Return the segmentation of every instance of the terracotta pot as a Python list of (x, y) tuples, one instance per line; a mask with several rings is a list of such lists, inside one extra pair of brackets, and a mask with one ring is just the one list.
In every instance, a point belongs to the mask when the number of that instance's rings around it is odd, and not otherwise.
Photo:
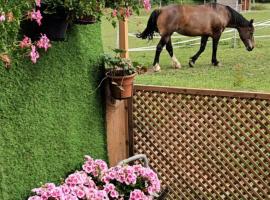
[(107, 73), (107, 77), (109, 78), (110, 82), (110, 88), (112, 97), (113, 97), (120, 100), (129, 98), (133, 96), (133, 82), (136, 75), (136, 73), (132, 74), (133, 75), (122, 76), (118, 76), (110, 75), (110, 73)]

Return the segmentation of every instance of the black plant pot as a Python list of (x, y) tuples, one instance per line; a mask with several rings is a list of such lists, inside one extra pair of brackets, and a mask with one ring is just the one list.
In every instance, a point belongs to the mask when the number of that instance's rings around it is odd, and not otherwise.
[(44, 18), (43, 23), (41, 27), (41, 32), (47, 35), (50, 40), (55, 41), (61, 41), (65, 39), (66, 33), (68, 26), (68, 22), (66, 18), (63, 18), (56, 15), (44, 15)]

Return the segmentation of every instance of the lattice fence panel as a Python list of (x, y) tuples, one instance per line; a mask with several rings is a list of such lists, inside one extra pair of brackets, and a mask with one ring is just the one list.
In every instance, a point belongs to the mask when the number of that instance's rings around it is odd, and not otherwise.
[(150, 164), (159, 174), (163, 185), (168, 187), (170, 191), (168, 199), (236, 199), (270, 199), (270, 94), (244, 93), (217, 91), (183, 89), (140, 86), (136, 86), (133, 101), (133, 143), (132, 147), (135, 154), (140, 153), (146, 154), (150, 160)]

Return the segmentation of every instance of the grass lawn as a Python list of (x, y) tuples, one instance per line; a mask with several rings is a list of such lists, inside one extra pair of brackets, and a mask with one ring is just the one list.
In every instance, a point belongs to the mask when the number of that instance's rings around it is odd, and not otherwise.
[[(148, 73), (137, 76), (136, 81), (137, 84), (157, 85), (199, 88), (224, 89), (256, 91), (270, 91), (270, 55), (270, 26), (264, 28), (258, 27), (255, 32), (256, 36), (269, 35), (269, 38), (256, 38), (256, 48), (251, 52), (246, 51), (242, 42), (238, 41), (236, 48), (232, 48), (232, 41), (230, 40), (221, 42), (218, 51), (218, 60), (222, 63), (222, 67), (214, 67), (210, 65), (212, 52), (211, 43), (209, 42), (206, 50), (197, 61), (196, 65), (193, 69), (188, 66), (188, 61), (190, 57), (196, 53), (199, 47), (198, 45), (192, 46), (188, 44), (174, 50), (177, 57), (182, 65), (182, 69), (176, 70), (171, 68), (171, 61), (167, 52), (163, 51), (160, 60), (161, 72), (155, 73)], [(103, 44), (105, 52), (112, 53), (111, 49), (115, 48), (117, 44), (117, 29), (113, 29), (109, 22), (103, 20), (102, 29)], [(143, 31), (149, 16), (149, 13), (142, 12), (141, 16), (134, 16), (129, 19), (129, 33), (135, 33)], [(130, 52), (130, 58), (134, 61), (140, 62), (151, 69), (155, 51), (145, 51), (143, 52)], [(243, 13), (247, 19), (255, 18), (255, 22), (270, 20), (270, 14), (269, 10), (262, 10)], [(129, 48), (153, 46), (157, 46), (158, 38), (151, 41), (141, 40), (131, 36), (129, 38)], [(193, 38), (187, 37), (173, 38), (173, 42), (177, 42)], [(232, 37), (234, 33), (224, 33), (222, 38)]]

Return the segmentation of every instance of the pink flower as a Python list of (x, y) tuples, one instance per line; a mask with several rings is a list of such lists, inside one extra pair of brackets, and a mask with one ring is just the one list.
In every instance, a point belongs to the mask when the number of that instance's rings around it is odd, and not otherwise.
[(140, 190), (136, 189), (130, 193), (130, 198), (128, 199), (133, 200), (148, 200), (149, 198)]
[(132, 14), (132, 9), (131, 9), (128, 7), (127, 9), (126, 7), (125, 14), (127, 18), (131, 16)]
[(39, 196), (31, 196), (33, 197), (29, 197), (28, 200), (44, 200)]
[(31, 39), (29, 37), (25, 36), (24, 37), (23, 39), (20, 43), (20, 48), (24, 48), (32, 46), (31, 45)]
[(36, 0), (35, 2), (37, 7), (41, 7), (41, 0)]
[(40, 39), (37, 43), (37, 46), (40, 48), (44, 48), (46, 52), (47, 50), (47, 49), (51, 47), (50, 41), (46, 35), (45, 34), (41, 34), (41, 38)]
[(2, 13), (0, 16), (0, 22), (1, 22), (5, 21), (6, 17), (5, 19), (5, 13)]
[(36, 20), (36, 21), (40, 27), (41, 23), (42, 25), (41, 21), (43, 17), (42, 16), (40, 12), (40, 10), (35, 11), (34, 9), (33, 11), (29, 13), (29, 16), (32, 21), (35, 20)]
[(115, 8), (112, 13), (112, 17), (116, 17), (118, 12)]
[(32, 45), (31, 47), (30, 58), (31, 56), (31, 61), (34, 63), (36, 63), (38, 58), (39, 58), (39, 54), (36, 50), (36, 46)]
[(151, 5), (150, 0), (143, 0), (143, 3), (145, 10), (150, 11), (151, 9)]

